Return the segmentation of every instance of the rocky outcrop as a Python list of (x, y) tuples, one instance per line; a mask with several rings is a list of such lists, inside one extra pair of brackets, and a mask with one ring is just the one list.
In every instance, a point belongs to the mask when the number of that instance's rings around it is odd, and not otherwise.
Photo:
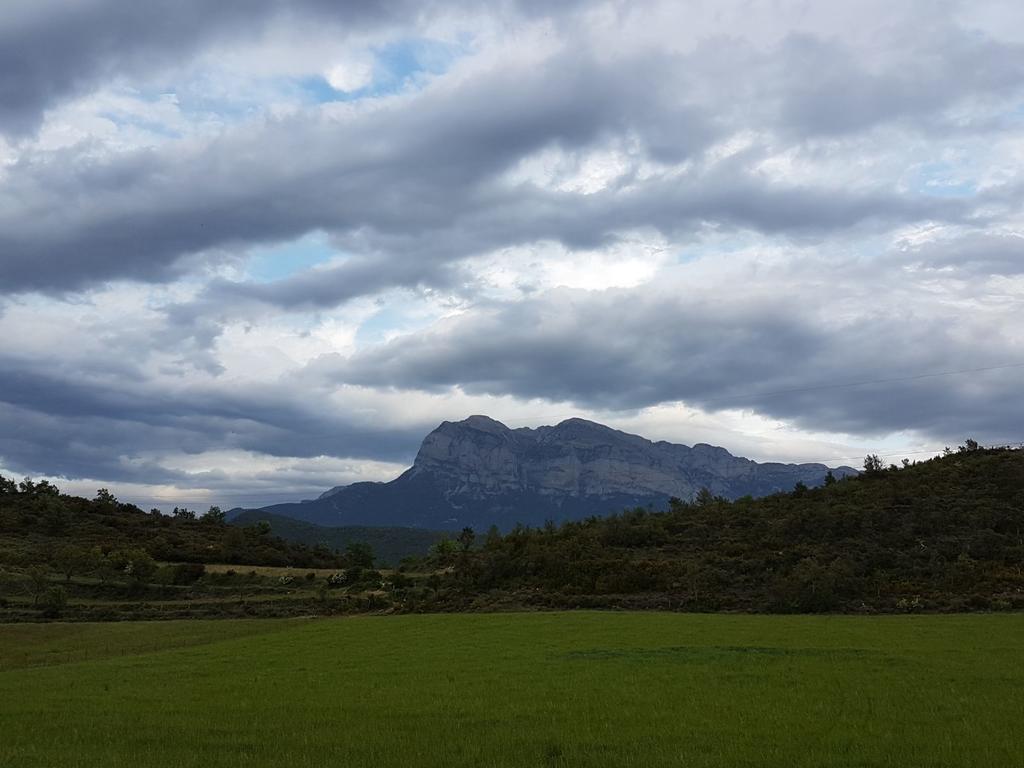
[[(829, 468), (822, 464), (762, 464), (730, 454), (726, 449), (703, 444), (692, 447), (664, 442), (655, 442), (582, 419), (570, 419), (551, 427), (511, 429), (487, 416), (473, 416), (461, 422), (445, 422), (425, 438), (410, 472), (442, 480), (447, 495), (482, 499), (490, 495), (513, 492), (532, 492), (544, 496), (604, 497), (622, 495), (691, 498), (703, 487), (729, 499), (748, 494), (760, 495), (793, 488), (798, 481), (810, 485), (820, 484)], [(854, 471), (844, 467), (837, 471), (840, 475)]]
[[(649, 440), (582, 419), (570, 419), (553, 426), (513, 429), (479, 414), (458, 422), (444, 422), (424, 439), (412, 467), (391, 483), (361, 483), (333, 488), (314, 501), (269, 507), (271, 511), (326, 525), (407, 525), (454, 528), (495, 524), (506, 529), (517, 522), (532, 524), (610, 512), (636, 505), (663, 507), (671, 496), (690, 500), (704, 486), (716, 495), (732, 498), (791, 490), (799, 481), (809, 485), (821, 484), (829, 468), (822, 464), (759, 463), (733, 455), (721, 447), (699, 444), (692, 447)], [(838, 476), (855, 472), (847, 466), (832, 470)]]

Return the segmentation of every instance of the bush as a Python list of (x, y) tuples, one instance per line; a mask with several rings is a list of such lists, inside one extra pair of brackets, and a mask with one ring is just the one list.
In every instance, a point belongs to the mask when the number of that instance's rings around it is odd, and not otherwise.
[(67, 594), (63, 586), (56, 586), (51, 588), (47, 591), (41, 604), (42, 611), (42, 615), (47, 618), (60, 618), (67, 605)]
[(205, 576), (206, 572), (205, 565), (201, 563), (183, 563), (174, 566), (171, 583), (177, 585), (189, 585), (193, 584)]

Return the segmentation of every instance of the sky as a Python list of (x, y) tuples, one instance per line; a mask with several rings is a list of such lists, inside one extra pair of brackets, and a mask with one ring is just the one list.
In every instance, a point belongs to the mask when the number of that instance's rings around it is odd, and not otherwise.
[(866, 453), (915, 457), (973, 438), (987, 444), (1024, 442), (1024, 6), (1017, 2), (944, 0), (501, 2), (270, 0), (7, 0), (0, 5), (0, 475), (50, 478), (69, 491), (91, 495), (101, 486), (145, 508), (255, 506), (313, 496), (336, 484), (393, 478), (409, 465), (424, 435), (442, 422), (482, 412), (517, 428), (582, 416), (660, 441), (712, 443), (753, 459), (854, 464)]

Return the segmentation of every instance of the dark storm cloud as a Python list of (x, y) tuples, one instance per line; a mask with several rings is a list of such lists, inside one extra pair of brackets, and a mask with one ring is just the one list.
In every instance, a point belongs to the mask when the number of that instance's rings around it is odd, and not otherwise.
[[(845, 99), (865, 75), (842, 64), (817, 96), (797, 93), (806, 79), (790, 70), (825, 70), (822, 49), (804, 42), (796, 65), (788, 42), (769, 53), (735, 94), (725, 89), (728, 76), (710, 67), (723, 89), (709, 95), (702, 52), (675, 56), (651, 51), (606, 62), (587, 49), (569, 49), (536, 66), (495, 68), (451, 85), (445, 83), (342, 122), (308, 113), (230, 132), (202, 150), (172, 144), (144, 152), (92, 157), (71, 149), (56, 153), (27, 152), (8, 169), (0, 203), (0, 283), (6, 291), (79, 289), (108, 279), (170, 280), (195, 265), (184, 257), (197, 254), (214, 259), (225, 250), (295, 238), (318, 228), (332, 234), (339, 246), (365, 258), (381, 258), (379, 279), (343, 268), (333, 276), (311, 276), (308, 304), (320, 306), (351, 297), (361, 282), (370, 293), (392, 284), (431, 283), (431, 271), (453, 260), (498, 247), (550, 239), (574, 248), (603, 245), (628, 228), (649, 227), (676, 234), (704, 221), (766, 232), (822, 233), (874, 218), (889, 224), (930, 218), (956, 220), (970, 213), (972, 201), (925, 198), (880, 187), (853, 192), (822, 182), (800, 185), (773, 183), (747, 166), (762, 158), (756, 148), (711, 171), (698, 160), (707, 146), (754, 120), (807, 137), (832, 130), (820, 122), (842, 106), (822, 99)], [(550, 146), (570, 153), (628, 137), (637, 139), (649, 159), (676, 162), (695, 158), (695, 168), (687, 174), (626, 175), (619, 183), (594, 195), (550, 192), (526, 183), (513, 188), (498, 179), (520, 159)], [(1024, 58), (1018, 50), (981, 40), (973, 45), (993, 57), (985, 72), (959, 83), (951, 74), (947, 89), (918, 106), (918, 115), (955, 104), (966, 94), (1004, 94)], [(299, 281), (273, 288), (214, 286), (213, 293), (238, 294), (291, 306), (302, 304)], [(898, 99), (880, 96), (857, 129), (908, 115)], [(758, 91), (742, 111), (735, 103), (750, 87)], [(783, 124), (770, 114), (780, 99)]]
[(711, 220), (722, 227), (811, 238), (873, 222), (877, 225), (936, 218), (955, 221), (968, 217), (970, 208), (961, 201), (899, 196), (882, 191), (863, 193), (776, 185), (745, 176), (741, 167), (733, 173), (721, 170), (698, 179), (650, 181), (637, 190), (596, 192), (579, 201), (576, 195), (533, 189), (489, 194), (485, 205), (467, 199), (427, 230), (402, 233), (360, 232), (356, 238), (338, 238), (337, 244), (379, 253), (400, 253), (401, 257), (359, 257), (331, 268), (313, 270), (270, 283), (212, 282), (198, 302), (177, 307), (172, 312), (178, 319), (205, 317), (221, 308), (257, 302), (291, 310), (330, 307), (356, 297), (377, 293), (392, 287), (452, 287), (473, 279), (452, 264), (462, 259), (506, 247), (544, 241), (558, 242), (569, 248), (591, 249), (614, 244), (622, 234), (649, 227), (671, 237), (682, 236)]
[(242, 392), (205, 386), (173, 387), (167, 382), (136, 382), (109, 375), (91, 375), (83, 369), (63, 370), (57, 365), (2, 356), (0, 383), (0, 463), (16, 471), (31, 472), (45, 466), (47, 473), (69, 477), (100, 477), (126, 482), (174, 483), (186, 474), (159, 468), (155, 462), (141, 461), (136, 457), (154, 452), (182, 452), (196, 454), (215, 449), (234, 449), (281, 457), (350, 456), (392, 461), (407, 461), (423, 433), (421, 425), (398, 428), (362, 424), (332, 410), (311, 391), (300, 392), (286, 386), (265, 386)]
[[(175, 275), (181, 256), (210, 249), (286, 239), (320, 228), (337, 233), (355, 247), (365, 231), (374, 245), (388, 237), (423, 236), (453, 225), (463, 209), (488, 208), (488, 182), (524, 154), (555, 143), (571, 147), (585, 146), (622, 119), (623, 104), (639, 100), (626, 73), (608, 72), (611, 81), (598, 88), (588, 68), (569, 60), (555, 78), (545, 82), (545, 75), (503, 72), (402, 102), (344, 123), (305, 114), (225, 138), (197, 153), (185, 155), (176, 147), (99, 161), (77, 160), (73, 153), (19, 161), (10, 171), (0, 215), (1, 284), (8, 290), (78, 288), (92, 281), (120, 277), (159, 280)], [(48, 207), (57, 214), (44, 217), (37, 212)], [(694, 132), (703, 137), (707, 129), (696, 125)]]
[(592, 409), (633, 409), (680, 400), (705, 409), (743, 408), (811, 428), (866, 434), (912, 429), (943, 438), (971, 429), (993, 437), (1024, 436), (1024, 405), (1016, 395), (1021, 369), (870, 383), (878, 380), (1024, 361), (1024, 351), (980, 321), (972, 327), (969, 318), (915, 317), (912, 311), (881, 317), (868, 312), (843, 323), (824, 323), (819, 296), (787, 296), (781, 280), (779, 298), (736, 301), (723, 297), (708, 300), (651, 289), (606, 291), (600, 294), (562, 290), (536, 298), (463, 315), (430, 331), (408, 335), (348, 358), (324, 357), (308, 369), (312, 380), (327, 378), (370, 386), (437, 391), (456, 387), (473, 394), (503, 394), (570, 402)]

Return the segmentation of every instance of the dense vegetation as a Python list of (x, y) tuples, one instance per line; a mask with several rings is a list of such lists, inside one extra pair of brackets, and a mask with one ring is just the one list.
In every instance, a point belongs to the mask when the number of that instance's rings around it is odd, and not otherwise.
[[(121, 503), (105, 489), (101, 489), (93, 500), (63, 494), (51, 483), (26, 480), (19, 483), (0, 477), (0, 563), (27, 565), (49, 562), (73, 571), (85, 568), (90, 554), (108, 555), (124, 550), (138, 550), (159, 561), (198, 563), (216, 562), (306, 567), (332, 567), (340, 565), (338, 556), (329, 549), (292, 543), (271, 534), (270, 525), (258, 525), (246, 528), (227, 526), (223, 513), (215, 506), (202, 516), (188, 509), (175, 509), (174, 515), (164, 515), (155, 510), (148, 513), (131, 504)], [(69, 547), (77, 551), (77, 558), (63, 550)], [(77, 568), (74, 559), (82, 560)]]
[(637, 509), (619, 515), (530, 529), (521, 527), (503, 536), (492, 530), (480, 550), (448, 554), (453, 570), (444, 583), (451, 603), (464, 606), (505, 601), (556, 606), (628, 605), (689, 610), (743, 610), (788, 612), (1007, 609), (1024, 607), (1024, 450), (985, 450), (970, 441), (958, 451), (924, 462), (886, 468), (870, 456), (862, 474), (812, 489), (800, 486), (791, 493), (731, 502), (702, 492), (692, 504), (675, 499), (666, 514)]
[(445, 532), (405, 527), (324, 526), (256, 509), (240, 511), (236, 514), (228, 513), (229, 523), (233, 525), (252, 526), (265, 521), (270, 527), (272, 534), (290, 541), (306, 544), (312, 547), (322, 546), (332, 551), (344, 551), (354, 543), (365, 544), (371, 548), (379, 565), (396, 565), (405, 558), (425, 556), (432, 546), (445, 537)]
[(426, 767), (684, 766), (766, 768), (1020, 768), (1024, 614), (843, 617), (570, 612), (566, 613), (365, 617), (322, 620), (0, 625), (0, 765), (22, 768), (217, 768)]
[[(365, 545), (352, 544), (342, 554), (320, 546), (309, 547), (274, 536), (266, 522), (247, 527), (229, 526), (216, 506), (203, 515), (177, 508), (172, 516), (146, 511), (119, 501), (102, 488), (93, 500), (62, 494), (51, 483), (26, 480), (20, 483), (0, 477), (0, 621), (46, 618), (83, 619), (162, 618), (178, 616), (287, 615), (306, 612), (330, 577), (340, 586), (364, 581), (378, 587), (381, 577), (372, 570), (374, 555)], [(294, 574), (274, 569), (296, 569)], [(213, 564), (230, 567), (206, 568)]]
[(404, 559), (396, 570), (376, 571), (374, 553), (364, 542), (350, 542), (341, 554), (322, 544), (311, 547), (276, 538), (267, 519), (246, 527), (228, 525), (216, 507), (202, 517), (180, 509), (175, 517), (144, 512), (101, 491), (95, 500), (64, 496), (49, 484), (0, 480), (0, 620), (322, 615), (362, 611), (415, 612), (575, 607), (768, 612), (884, 612), (1010, 610), (1024, 608), (1024, 450), (980, 449), (970, 442), (959, 451), (921, 463), (886, 468), (870, 456), (862, 475), (759, 499), (744, 498), (731, 502), (702, 491), (692, 503), (674, 499), (667, 513), (636, 509), (613, 516), (532, 528), (519, 526), (503, 536), (495, 528), (482, 536), (467, 528), (456, 539), (440, 538), (425, 557)]

